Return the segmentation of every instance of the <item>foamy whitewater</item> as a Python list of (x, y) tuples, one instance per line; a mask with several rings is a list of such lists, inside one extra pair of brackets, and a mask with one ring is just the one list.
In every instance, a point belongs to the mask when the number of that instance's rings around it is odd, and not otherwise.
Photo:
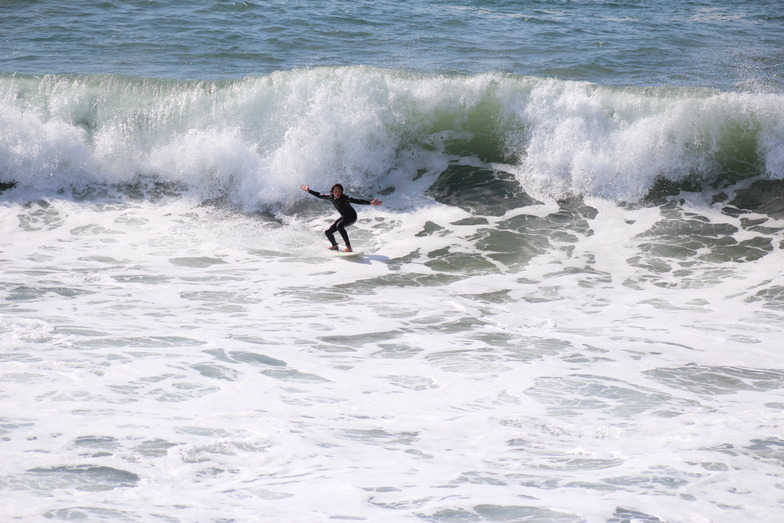
[[(1, 521), (214, 522), (425, 521), (438, 522), (778, 522), (784, 520), (784, 97), (781, 12), (777, 3), (681, 2), (671, 6), (618, 2), (443, 2), (208, 3), (196, 9), (173, 2), (114, 2), (72, 7), (49, 1), (4, 3), (0, 67), (0, 510)], [(356, 206), (360, 220), (348, 230), (360, 258), (339, 258), (329, 252), (323, 232), (336, 216), (332, 206), (299, 190), (300, 183), (325, 193), (338, 181), (352, 197), (384, 200), (382, 207)]]

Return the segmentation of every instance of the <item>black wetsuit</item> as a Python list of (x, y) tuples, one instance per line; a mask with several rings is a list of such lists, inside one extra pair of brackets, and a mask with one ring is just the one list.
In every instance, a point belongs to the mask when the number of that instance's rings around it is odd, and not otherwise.
[(309, 193), (321, 199), (330, 200), (336, 209), (340, 213), (340, 217), (324, 232), (334, 248), (338, 247), (335, 240), (334, 233), (339, 232), (344, 241), (346, 247), (350, 248), (351, 246), (345, 227), (352, 225), (357, 221), (357, 214), (351, 204), (371, 205), (371, 201), (349, 197), (344, 193), (339, 198), (335, 198), (332, 194), (322, 194), (312, 190), (308, 190)]

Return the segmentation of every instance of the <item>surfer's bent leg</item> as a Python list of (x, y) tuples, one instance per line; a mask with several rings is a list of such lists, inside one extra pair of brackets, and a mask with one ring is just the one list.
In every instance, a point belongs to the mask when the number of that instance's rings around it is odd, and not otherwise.
[(350, 249), (351, 247), (348, 235), (344, 227), (345, 225), (346, 224), (342, 223), (338, 225), (338, 231), (343, 239), (345, 244), (346, 248)]
[(325, 234), (332, 245), (331, 249), (338, 249), (338, 245), (335, 239), (334, 233), (338, 230), (341, 219), (337, 219), (325, 232)]

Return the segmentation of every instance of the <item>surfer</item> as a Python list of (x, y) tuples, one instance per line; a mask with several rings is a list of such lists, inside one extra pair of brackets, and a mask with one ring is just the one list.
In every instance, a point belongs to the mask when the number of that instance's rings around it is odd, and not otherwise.
[(366, 200), (353, 198), (346, 195), (341, 184), (334, 184), (329, 193), (330, 194), (322, 194), (316, 191), (311, 190), (309, 185), (301, 185), (300, 189), (309, 193), (317, 198), (330, 200), (336, 209), (340, 213), (340, 217), (324, 232), (331, 244), (329, 250), (339, 250), (339, 246), (335, 240), (334, 232), (339, 232), (346, 246), (343, 252), (353, 252), (350, 243), (345, 227), (352, 225), (357, 221), (357, 214), (355, 210), (351, 205), (352, 203), (356, 204), (377, 206), (383, 203), (375, 197), (373, 200)]

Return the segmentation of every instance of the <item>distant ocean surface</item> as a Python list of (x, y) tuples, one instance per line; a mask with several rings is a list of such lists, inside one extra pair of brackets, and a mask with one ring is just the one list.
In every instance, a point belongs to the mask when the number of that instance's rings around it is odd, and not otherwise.
[[(784, 518), (784, 12), (778, 1), (730, 1), (244, 2), (105, 1), (71, 3), (31, 0), (0, 2), (0, 505), (1, 521), (247, 522), (390, 521), (465, 522), (781, 522)], [(337, 182), (353, 197), (383, 199), (382, 207), (356, 206), (360, 219), (349, 230), (357, 258), (334, 257), (323, 232), (336, 217), (332, 206), (299, 190), (301, 183), (325, 193)]]

